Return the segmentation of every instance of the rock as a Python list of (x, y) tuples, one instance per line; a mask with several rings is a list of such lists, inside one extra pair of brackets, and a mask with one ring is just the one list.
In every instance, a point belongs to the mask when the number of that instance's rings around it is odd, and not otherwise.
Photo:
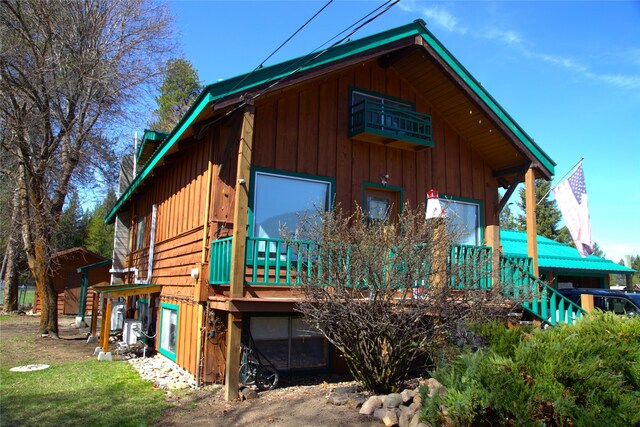
[(386, 427), (398, 427), (399, 420), (396, 411), (392, 410), (387, 410), (384, 416), (383, 416), (382, 420)]
[(374, 419), (382, 420), (382, 419), (385, 415), (387, 411), (387, 409), (383, 408), (376, 408), (372, 415)]
[(342, 386), (336, 387), (333, 391), (336, 393), (342, 394), (351, 393), (355, 393), (359, 390), (357, 390), (357, 385), (353, 385), (351, 386)]
[(429, 390), (429, 394), (428, 392), (429, 397), (433, 397), (436, 393), (440, 393), (438, 394), (443, 397), (446, 392), (446, 390), (444, 386), (438, 381), (434, 378), (429, 378), (427, 381), (427, 385)]
[(350, 396), (349, 397), (348, 401), (346, 404), (346, 406), (352, 409), (356, 409), (362, 406), (367, 399), (364, 395), (358, 393)]
[(359, 412), (361, 414), (368, 415), (372, 415), (376, 409), (381, 408), (383, 403), (382, 399), (377, 396), (372, 396), (364, 402)]
[(410, 422), (409, 427), (417, 427), (420, 422), (420, 418), (421, 414), (417, 413), (415, 413)]
[(348, 394), (333, 392), (335, 393), (330, 393), (327, 399), (328, 403), (338, 406), (342, 406), (347, 404), (349, 400), (349, 396), (346, 395)]
[(420, 394), (416, 394), (413, 399), (413, 403), (411, 404), (418, 404), (416, 405), (421, 406), (422, 400), (422, 396)]
[(386, 408), (396, 408), (402, 404), (402, 398), (400, 394), (398, 393), (392, 393), (388, 395), (387, 395), (383, 402), (383, 407)]
[(256, 391), (250, 388), (243, 388), (243, 389), (239, 391), (239, 396), (241, 400), (249, 400), (257, 398), (258, 396)]
[(410, 407), (404, 406), (405, 405), (400, 405), (398, 409), (400, 415), (402, 414), (406, 414), (409, 421), (412, 418), (416, 411)]
[(409, 427), (411, 418), (407, 412), (402, 412), (402, 410), (398, 416), (398, 426), (401, 427)]
[(87, 344), (96, 343), (99, 341), (98, 336), (90, 335), (89, 335), (86, 342)]
[(412, 401), (412, 399), (418, 394), (413, 390), (406, 389), (401, 392), (402, 402), (405, 403)]

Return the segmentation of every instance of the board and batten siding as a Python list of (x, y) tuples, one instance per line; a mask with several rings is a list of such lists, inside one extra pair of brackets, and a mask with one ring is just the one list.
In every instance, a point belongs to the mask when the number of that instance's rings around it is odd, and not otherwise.
[[(495, 206), (497, 199), (497, 182), (490, 169), (483, 160), (429, 102), (417, 93), (408, 82), (391, 67), (385, 69), (373, 62), (350, 68), (332, 78), (319, 79), (291, 88), (257, 101), (256, 106), (253, 164), (260, 167), (336, 178), (336, 201), (343, 207), (351, 210), (362, 203), (362, 187), (365, 182), (380, 183), (381, 175), (389, 174), (388, 185), (402, 187), (405, 201), (415, 206), (426, 201), (426, 191), (434, 187), (442, 194), (479, 200), (483, 201), (485, 226), (495, 224)], [(415, 103), (417, 111), (431, 115), (434, 147), (418, 151), (409, 151), (350, 139), (348, 135), (349, 95), (350, 86)]]

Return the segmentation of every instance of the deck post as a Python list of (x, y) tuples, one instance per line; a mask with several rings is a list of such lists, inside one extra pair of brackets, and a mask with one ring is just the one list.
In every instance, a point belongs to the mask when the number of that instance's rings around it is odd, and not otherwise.
[(528, 250), (528, 256), (532, 258), (533, 268), (533, 274), (537, 277), (539, 276), (538, 263), (537, 232), (536, 207), (535, 177), (534, 168), (529, 168), (525, 175), (525, 185), (526, 219)]
[(91, 321), (90, 330), (90, 336), (94, 338), (97, 334), (97, 327), (99, 304), (99, 296), (98, 294), (94, 292), (93, 294), (92, 307)]
[(500, 283), (500, 260), (501, 254), (500, 231), (499, 225), (487, 225), (485, 229), (485, 234), (486, 244), (492, 248), (491, 255), (491, 279), (492, 287), (499, 283)]
[[(245, 275), (245, 257), (248, 222), (248, 211), (252, 152), (255, 109), (253, 105), (245, 105), (242, 120), (242, 126), (239, 144), (235, 191), (234, 220), (232, 247), (230, 293), (230, 300), (243, 297), (243, 290)], [(226, 365), (225, 370), (225, 400), (231, 400), (238, 397), (238, 385), (240, 362), (240, 344), (242, 328), (242, 314), (229, 312), (228, 316)]]
[(112, 309), (112, 301), (108, 296), (104, 295), (103, 298), (102, 311), (103, 315), (102, 320), (100, 335), (100, 345), (104, 353), (108, 352), (109, 341), (110, 331), (110, 321)]
[(240, 347), (242, 328), (242, 313), (230, 312), (228, 314), (227, 343), (227, 349), (225, 375), (225, 400), (230, 401), (238, 398), (239, 386), (239, 373), (241, 357), (240, 351)]

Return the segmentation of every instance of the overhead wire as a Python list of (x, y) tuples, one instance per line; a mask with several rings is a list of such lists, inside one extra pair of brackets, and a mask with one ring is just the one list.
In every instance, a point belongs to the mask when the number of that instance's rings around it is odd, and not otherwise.
[[(258, 93), (243, 101), (216, 120), (208, 124), (210, 126), (226, 117), (250, 103), (268, 91), (272, 89), (283, 81), (299, 71), (310, 63), (316, 60), (331, 49), (347, 40), (358, 31), (385, 13), (401, 0), (388, 0), (370, 12), (322, 44), (317, 48), (311, 51), (311, 53), (300, 58), (291, 65), (292, 67), (300, 63), (301, 61), (307, 59), (303, 63), (292, 71), (288, 72)], [(309, 57), (320, 48), (348, 31), (348, 33), (337, 41), (322, 50), (315, 55)]]
[(312, 16), (301, 26), (282, 43), (270, 54), (253, 70), (242, 78), (230, 91), (231, 93), (236, 89), (254, 73), (258, 70), (262, 68), (266, 62), (270, 59), (279, 51), (301, 31), (328, 7), (334, 0), (330, 0)]

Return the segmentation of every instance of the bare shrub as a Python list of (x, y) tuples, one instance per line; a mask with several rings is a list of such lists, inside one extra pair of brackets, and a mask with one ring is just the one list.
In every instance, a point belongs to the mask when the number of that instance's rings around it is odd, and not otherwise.
[[(475, 250), (471, 247), (455, 247), (456, 231), (448, 229), (444, 219), (424, 219), (424, 206), (416, 209), (405, 206), (397, 224), (368, 220), (361, 209), (348, 216), (339, 209), (314, 216), (303, 219), (294, 239), (287, 239), (299, 248), (298, 257), (304, 257), (308, 267), (301, 273), (301, 291), (304, 297), (297, 307), (309, 323), (319, 329), (330, 342), (342, 352), (352, 374), (366, 387), (377, 394), (398, 391), (417, 362), (430, 360), (465, 322), (482, 320), (505, 313), (515, 305), (501, 295), (501, 286), (490, 286), (491, 258), (488, 249)], [(319, 242), (304, 253), (308, 246), (304, 241)]]

